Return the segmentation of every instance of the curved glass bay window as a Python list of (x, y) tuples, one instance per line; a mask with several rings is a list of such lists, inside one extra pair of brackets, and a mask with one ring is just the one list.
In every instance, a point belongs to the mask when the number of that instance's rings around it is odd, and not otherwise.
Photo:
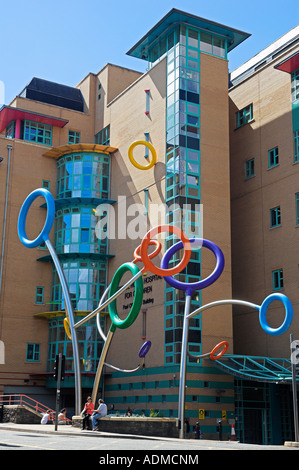
[(57, 160), (57, 199), (63, 198), (82, 197), (91, 198), (108, 199), (109, 189), (109, 156), (104, 154), (92, 152), (67, 154)]
[[(71, 300), (76, 323), (81, 318), (87, 315), (97, 307), (106, 287), (108, 250), (107, 249), (107, 239), (101, 240), (97, 237), (96, 227), (99, 221), (96, 211), (98, 205), (113, 202), (109, 198), (110, 154), (93, 144), (69, 144), (65, 153), (65, 147), (52, 149), (49, 156), (57, 157), (57, 182), (55, 206), (54, 247), (60, 260), (67, 284)], [(70, 373), (74, 373), (72, 341), (66, 335), (63, 322), (66, 315), (65, 308), (65, 301), (60, 280), (53, 264), (51, 291), (51, 309), (48, 313), (49, 323), (48, 371), (53, 371), (56, 355), (60, 352), (66, 356), (65, 370)], [(81, 371), (95, 373), (103, 342), (97, 331), (96, 319), (93, 318), (77, 329), (81, 367)], [(105, 323), (103, 314), (100, 322)]]
[(95, 229), (98, 219), (95, 214), (93, 205), (85, 206), (65, 207), (57, 210), (55, 216), (55, 248), (57, 253), (89, 253), (106, 254), (107, 248), (107, 238), (101, 240), (97, 237)]
[[(98, 306), (100, 299), (103, 294), (106, 284), (106, 271), (107, 269), (106, 262), (96, 260), (80, 258), (71, 260), (63, 261), (61, 263), (68, 286), (72, 304), (74, 311), (85, 311), (89, 312), (93, 310)], [(65, 304), (60, 281), (55, 268), (54, 267), (52, 278), (52, 288), (51, 295), (52, 311), (61, 311), (65, 310)]]

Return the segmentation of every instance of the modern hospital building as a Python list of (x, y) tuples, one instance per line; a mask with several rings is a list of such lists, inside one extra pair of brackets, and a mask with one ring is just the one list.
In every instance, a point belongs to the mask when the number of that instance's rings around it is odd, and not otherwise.
[[(74, 88), (34, 77), (9, 105), (3, 105), (0, 111), (0, 333), (2, 360), (0, 364), (0, 394), (25, 394), (52, 408), (55, 404), (56, 384), (53, 375), (56, 354), (65, 355), (65, 379), (62, 385), (62, 405), (67, 408), (69, 417), (74, 413), (74, 366), (72, 344), (64, 329), (65, 303), (60, 282), (47, 246), (28, 249), (20, 241), (17, 228), (20, 209), (28, 194), (38, 188), (47, 188), (55, 198), (55, 221), (50, 237), (66, 277), (76, 321), (82, 319), (97, 307), (106, 288), (121, 265), (134, 259), (134, 253), (148, 229), (159, 224), (180, 224), (182, 217), (187, 232), (214, 242), (222, 250), (225, 260), (224, 271), (214, 284), (192, 294), (191, 310), (218, 300), (239, 299), (259, 305), (273, 292), (283, 293), (291, 300), (295, 312), (289, 331), (277, 336), (269, 335), (262, 329), (257, 309), (231, 304), (215, 306), (190, 319), (185, 398), (185, 415), (192, 429), (199, 420), (204, 438), (217, 438), (217, 421), (222, 418), (223, 434), (230, 435), (232, 423), (239, 441), (266, 444), (279, 444), (294, 438), (290, 351), (290, 334), (299, 339), (298, 301), (299, 277), (299, 147), (299, 27), (294, 28), (237, 69), (229, 74), (229, 53), (249, 37), (247, 33), (173, 8), (128, 51), (128, 55), (147, 62), (145, 74), (109, 63), (97, 73), (90, 73)], [(140, 362), (138, 351), (146, 339), (152, 343), (143, 367), (136, 372), (126, 373), (106, 367), (99, 389), (111, 413), (125, 413), (128, 407), (138, 414), (177, 417), (185, 292), (173, 288), (160, 276), (147, 271), (143, 276), (143, 303), (136, 321), (127, 329), (116, 329), (106, 362), (121, 369), (134, 370)], [(83, 400), (90, 396), (103, 343), (97, 327), (97, 318), (93, 317), (78, 329)], [(214, 269), (215, 259), (206, 248), (193, 250), (188, 266), (176, 277), (185, 282), (195, 282), (208, 276)], [(151, 143), (157, 154), (157, 164), (145, 171), (132, 164), (128, 156), (129, 145), (139, 140)], [(26, 226), (28, 238), (33, 240), (42, 229), (47, 212), (45, 201), (40, 197), (31, 205)], [(283, 305), (275, 301), (268, 307), (267, 322), (277, 329), (285, 316)], [(117, 299), (118, 314), (122, 319), (129, 313), (134, 297), (133, 286)], [(226, 353), (219, 361), (195, 357), (209, 352), (222, 340), (230, 343)], [(134, 150), (134, 160), (143, 166), (151, 162), (152, 152), (146, 145), (137, 145)], [(153, 261), (158, 267), (164, 253), (174, 242), (171, 233), (165, 233), (161, 252)], [(109, 331), (110, 317), (107, 310), (98, 317), (103, 329)], [(172, 263), (178, 264), (181, 252)]]

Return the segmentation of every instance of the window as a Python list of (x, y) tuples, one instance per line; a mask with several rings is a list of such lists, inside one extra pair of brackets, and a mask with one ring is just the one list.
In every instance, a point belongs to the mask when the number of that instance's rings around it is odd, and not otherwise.
[(299, 100), (299, 69), (298, 69), (293, 72), (292, 73), (291, 77), (292, 83), (291, 82), (292, 90), (292, 100), (293, 102), (297, 100)]
[(280, 269), (272, 271), (273, 290), (279, 290), (283, 289), (284, 285), (283, 278), (283, 269)]
[(299, 162), (299, 130), (295, 130), (297, 131), (294, 131), (294, 163)]
[(278, 147), (273, 148), (268, 151), (269, 164), (269, 168), (271, 168), (277, 165), (278, 165), (279, 161)]
[(28, 343), (27, 346), (26, 357), (26, 361), (34, 361), (36, 362), (40, 360), (40, 344), (36, 343)]
[(48, 145), (52, 145), (52, 126), (47, 125), (31, 121), (24, 120), (24, 126), (23, 139), (29, 141), (43, 144)]
[(110, 163), (108, 155), (90, 152), (86, 153), (81, 152), (77, 154), (69, 154), (57, 160), (57, 198), (82, 197), (92, 197), (108, 199), (109, 189), (109, 167)]
[(225, 39), (223, 38), (217, 37), (210, 34), (209, 33), (201, 32), (200, 35), (200, 49), (201, 51), (225, 58), (226, 56), (226, 46)]
[(246, 179), (253, 178), (251, 177), (255, 176), (255, 159), (253, 158), (251, 159), (246, 161), (245, 164), (245, 175)]
[(251, 104), (244, 108), (236, 112), (236, 128), (238, 128), (244, 125), (249, 122), (253, 119), (253, 107), (252, 102)]
[(44, 287), (37, 286), (36, 288), (35, 297), (35, 303), (38, 304), (43, 304), (44, 298)]
[(276, 227), (281, 225), (281, 213), (280, 206), (278, 206), (276, 207), (271, 209), (270, 212), (270, 227)]
[(147, 115), (149, 114), (150, 98), (150, 90), (145, 90), (146, 96), (146, 107), (145, 114)]
[(68, 135), (68, 144), (75, 144), (80, 143), (80, 132), (69, 130)]
[(15, 136), (15, 121), (13, 121), (7, 126), (6, 131), (6, 138), (14, 138)]
[(110, 125), (108, 125), (100, 131), (95, 135), (95, 142), (96, 144), (105, 145), (109, 145), (110, 143)]
[(46, 180), (42, 180), (42, 188), (48, 189), (49, 191), (50, 187), (50, 181)]

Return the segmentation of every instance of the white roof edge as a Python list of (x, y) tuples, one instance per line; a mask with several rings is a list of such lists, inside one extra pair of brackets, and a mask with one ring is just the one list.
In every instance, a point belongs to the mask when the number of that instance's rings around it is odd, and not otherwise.
[(232, 81), (237, 77), (242, 74), (267, 57), (273, 53), (282, 46), (290, 41), (298, 35), (299, 35), (299, 24), (291, 30), (275, 41), (246, 62), (230, 73), (230, 77)]

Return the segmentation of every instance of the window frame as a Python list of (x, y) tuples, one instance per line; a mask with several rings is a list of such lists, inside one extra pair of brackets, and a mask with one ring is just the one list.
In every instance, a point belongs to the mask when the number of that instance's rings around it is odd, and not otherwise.
[[(23, 140), (25, 141), (32, 142), (44, 145), (51, 146), (52, 142), (53, 126), (48, 125), (28, 120), (23, 120)], [(50, 135), (46, 135), (46, 131), (50, 133)], [(41, 134), (38, 132), (41, 131)]]
[(80, 133), (79, 131), (69, 130), (68, 133), (68, 144), (75, 144), (80, 143)]
[(280, 205), (270, 209), (270, 228), (273, 228), (281, 226), (281, 209)]
[(279, 153), (278, 146), (268, 150), (268, 165), (269, 169), (275, 167), (279, 164)]
[(251, 158), (245, 162), (245, 178), (248, 179), (249, 179), (255, 176), (255, 158)]
[(283, 269), (281, 268), (277, 269), (272, 271), (272, 286), (274, 291), (276, 291), (284, 289), (284, 282)]
[(236, 117), (236, 129), (242, 127), (253, 120), (253, 103), (250, 103), (250, 104), (241, 109), (237, 111), (235, 115)]
[[(26, 352), (26, 361), (29, 362), (40, 362), (40, 351), (41, 353), (40, 343), (27, 343)], [(29, 357), (29, 348), (32, 347), (32, 358)], [(31, 356), (31, 351), (30, 354)]]
[[(44, 287), (42, 286), (36, 286), (35, 293), (35, 304), (43, 304), (44, 302)], [(38, 289), (41, 289), (41, 291), (39, 294)], [(40, 299), (40, 300), (37, 299), (41, 298)]]

